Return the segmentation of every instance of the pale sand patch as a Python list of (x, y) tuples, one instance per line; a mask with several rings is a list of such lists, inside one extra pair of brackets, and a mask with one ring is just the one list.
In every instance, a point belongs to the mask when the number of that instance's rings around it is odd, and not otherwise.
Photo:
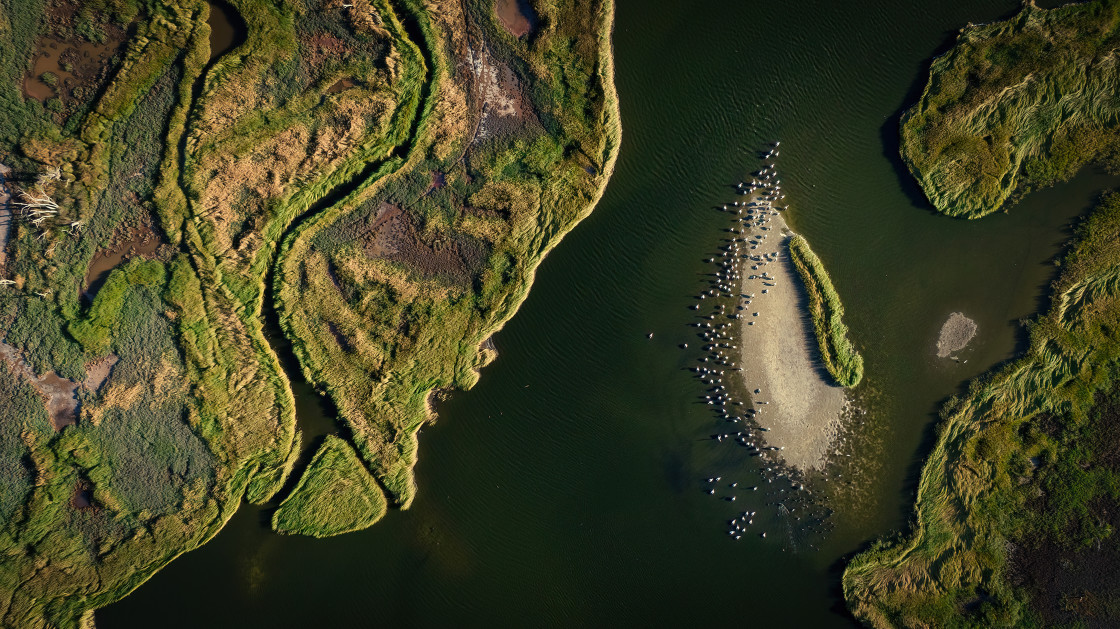
[[(755, 295), (741, 312), (740, 324), (743, 378), (752, 396), (758, 424), (770, 430), (761, 434), (769, 444), (783, 449), (775, 452), (789, 465), (803, 470), (822, 469), (837, 433), (846, 398), (844, 389), (834, 385), (818, 359), (818, 350), (808, 313), (804, 310), (802, 282), (788, 255), (787, 241), (791, 233), (782, 216), (771, 211), (762, 226), (752, 224), (747, 234), (751, 240), (764, 236), (756, 249), (747, 248), (747, 253), (753, 255), (778, 254), (772, 261), (743, 260), (743, 294)], [(773, 279), (749, 279), (753, 274)]]
[(953, 353), (964, 349), (977, 334), (977, 324), (960, 312), (952, 312), (942, 326), (937, 343), (937, 357), (942, 358), (947, 358)]

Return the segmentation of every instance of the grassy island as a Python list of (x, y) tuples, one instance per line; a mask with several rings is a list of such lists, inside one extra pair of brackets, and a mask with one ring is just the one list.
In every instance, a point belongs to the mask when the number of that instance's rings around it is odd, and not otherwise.
[(848, 329), (842, 320), (844, 311), (841, 301), (822, 263), (802, 236), (795, 234), (789, 238), (788, 250), (795, 267), (804, 284), (808, 297), (810, 313), (821, 356), (826, 368), (838, 385), (849, 388), (857, 386), (863, 377), (863, 359), (848, 338)]
[[(1029, 347), (1023, 356), (972, 382), (966, 392), (944, 405), (936, 441), (920, 477), (911, 532), (877, 543), (851, 561), (843, 577), (844, 594), (855, 617), (874, 627), (1028, 627), (1110, 625), (1120, 621), (1116, 600), (1120, 594), (1115, 568), (1120, 558), (1120, 456), (1120, 350), (1120, 198), (1110, 193), (1078, 228), (1060, 263), (1048, 309), (1028, 324)], [(979, 216), (996, 208), (1013, 188), (1024, 189), (1072, 174), (1082, 164), (1109, 154), (1115, 118), (1097, 116), (1108, 109), (1116, 83), (1100, 84), (1114, 59), (1117, 3), (1095, 2), (1046, 11), (1029, 6), (1010, 21), (966, 29), (957, 48), (935, 62), (924, 100), (905, 120), (904, 155), (929, 156), (912, 148), (944, 145), (938, 134), (949, 128), (914, 120), (969, 111), (1001, 112), (1002, 130), (977, 155), (1005, 155), (1016, 166), (1012, 177), (984, 171), (991, 179), (961, 178), (963, 162), (944, 156), (922, 163), (915, 172), (938, 207), (947, 213)], [(1031, 108), (1021, 99), (1047, 84), (1050, 96)], [(962, 74), (978, 79), (949, 90)], [(1045, 59), (1028, 53), (1039, 46), (1052, 52)], [(966, 182), (964, 188), (937, 187), (947, 182)]]
[[(594, 207), (612, 171), (621, 132), (611, 72), (611, 1), (538, 0), (511, 31), (486, 0), (232, 0), (218, 18), (233, 21), (234, 43), (211, 49), (211, 5), (201, 0), (33, 0), (0, 5), (0, 231), (0, 553), (0, 626), (70, 628), (91, 620), (92, 611), (124, 596), (173, 559), (215, 536), (243, 501), (274, 505), (277, 531), (323, 536), (369, 526), (391, 506), (407, 507), (415, 493), (416, 432), (429, 417), (427, 398), (433, 389), (467, 388), (492, 355), (478, 346), (517, 310), (544, 255)], [(304, 469), (290, 378), (306, 377), (334, 400), (341, 436), (329, 436)], [(303, 373), (286, 373), (264, 323), (274, 312)]]
[(1115, 53), (1120, 44), (1120, 2), (1098, 0), (1043, 11), (1029, 3), (1014, 19), (963, 28), (953, 49), (933, 61), (928, 82), (920, 101), (903, 116), (901, 123), (901, 156), (933, 205), (947, 215), (975, 218), (994, 212), (1030, 190), (1067, 180), (1088, 163), (1102, 162), (1114, 170), (1120, 166), (1120, 102), (1112, 96), (1120, 89), (1120, 66)]
[(387, 504), (382, 492), (351, 446), (344, 440), (331, 435), (316, 452), (291, 495), (282, 502), (273, 517), (272, 526), (279, 533), (327, 537), (369, 527), (385, 516)]

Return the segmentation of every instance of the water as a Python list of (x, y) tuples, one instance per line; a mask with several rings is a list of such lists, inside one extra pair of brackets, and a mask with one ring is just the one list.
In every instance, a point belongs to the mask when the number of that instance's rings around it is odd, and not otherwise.
[(210, 38), (210, 56), (209, 61), (212, 63), (224, 54), (244, 42), (247, 32), (246, 24), (234, 8), (222, 0), (209, 0), (210, 10), (208, 24), (211, 29)]
[[(441, 404), (439, 422), (422, 431), (416, 502), (409, 512), (394, 512), (370, 530), (327, 540), (278, 537), (267, 530), (267, 511), (246, 506), (209, 545), (178, 559), (128, 598), (96, 614), (102, 628), (147, 626), (154, 617), (167, 626), (447, 625), (695, 624), (752, 621), (763, 626), (850, 627), (838, 585), (845, 558), (869, 540), (907, 524), (916, 480), (938, 406), (968, 379), (1013, 356), (1024, 340), (1017, 322), (1041, 308), (1068, 225), (1115, 179), (1092, 172), (980, 222), (949, 219), (932, 213), (897, 160), (897, 114), (920, 93), (930, 56), (946, 48), (959, 25), (1010, 16), (1019, 2), (835, 3), (673, 2), (618, 0), (615, 46), (625, 136), (618, 168), (598, 209), (545, 260), (526, 305), (496, 339), (500, 355), (475, 389)], [(686, 370), (696, 356), (676, 346), (695, 339), (685, 324), (727, 217), (708, 208), (733, 198), (730, 185), (756, 167), (755, 150), (771, 139), (782, 139), (781, 176), (792, 208), (787, 217), (823, 259), (845, 301), (849, 326), (867, 361), (861, 400), (868, 410), (850, 471), (833, 482), (836, 529), (812, 550), (784, 550), (785, 518), (745, 495), (733, 506), (704, 494), (702, 479), (714, 475), (752, 485), (739, 448), (705, 439), (715, 425)], [(979, 333), (959, 364), (936, 360), (933, 349), (941, 323), (956, 309), (978, 321)], [(769, 536), (729, 540), (722, 521), (747, 508), (759, 511), (755, 527)], [(301, 388), (301, 422), (325, 424), (312, 393)]]

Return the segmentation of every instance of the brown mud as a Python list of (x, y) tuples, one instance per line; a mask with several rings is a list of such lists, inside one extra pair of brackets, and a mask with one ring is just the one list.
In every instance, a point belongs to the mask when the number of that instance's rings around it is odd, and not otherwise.
[(93, 502), (93, 493), (92, 486), (87, 482), (82, 481), (76, 484), (70, 502), (71, 508), (82, 510), (95, 508)]
[(85, 277), (83, 296), (91, 302), (98, 291), (104, 284), (113, 269), (136, 257), (152, 258), (163, 243), (161, 239), (149, 225), (127, 230), (114, 237), (114, 243), (109, 248), (97, 251), (91, 261)]
[(509, 33), (518, 38), (528, 35), (535, 29), (538, 21), (535, 13), (527, 0), (496, 0), (494, 10), (501, 24)]
[(83, 20), (78, 2), (60, 2), (52, 5), (47, 14), (47, 23), (36, 45), (29, 70), (20, 85), (25, 97), (44, 102), (57, 96), (66, 107), (72, 103), (90, 101), (107, 79), (115, 57), (121, 50), (128, 34), (125, 28), (107, 19), (103, 21), (88, 16), (84, 18), (101, 33), (101, 41), (89, 41), (76, 33), (76, 28)]
[(355, 86), (357, 84), (353, 79), (347, 78), (342, 78), (331, 85), (325, 92), (332, 94), (338, 93)]
[(78, 401), (75, 393), (79, 383), (63, 378), (53, 371), (39, 377), (16, 348), (0, 341), (0, 359), (7, 363), (13, 372), (27, 381), (45, 398), (44, 402), (53, 428), (57, 430), (77, 422)]

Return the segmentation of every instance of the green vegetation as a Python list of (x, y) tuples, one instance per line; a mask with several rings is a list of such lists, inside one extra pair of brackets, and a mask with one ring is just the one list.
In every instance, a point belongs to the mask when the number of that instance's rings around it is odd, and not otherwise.
[[(522, 40), (497, 26), (490, 3), (443, 0), (361, 0), (344, 12), (308, 0), (232, 1), (247, 26), (244, 43), (211, 62), (205, 1), (88, 0), (70, 18), (46, 13), (72, 10), (30, 2), (0, 10), (0, 162), (15, 168), (12, 184), (51, 209), (15, 221), (0, 280), (0, 338), (17, 358), (0, 359), (0, 553), (0, 625), (72, 627), (89, 620), (89, 611), (122, 597), (174, 558), (212, 538), (244, 500), (264, 504), (284, 488), (300, 451), (291, 388), (261, 323), (271, 298), (306, 376), (335, 400), (353, 442), (330, 436), (277, 509), (273, 525), (280, 532), (325, 536), (369, 526), (383, 516), (389, 501), (406, 508), (415, 492), (416, 431), (430, 416), (426, 401), (433, 388), (470, 387), (490, 357), (477, 346), (515, 312), (542, 257), (594, 206), (611, 172), (620, 137), (610, 58), (611, 2), (543, 1), (541, 29)], [(96, 76), (85, 74), (58, 104), (42, 104), (21, 91), (34, 52), (44, 37), (120, 44), (120, 53)], [(54, 430), (36, 382), (14, 366), (21, 360), (36, 373), (73, 381), (79, 405), (73, 424)], [(518, 80), (492, 84), (464, 58), (469, 45), (493, 70), (511, 69)], [(115, 265), (99, 288), (86, 283), (138, 241), (161, 245)], [(513, 102), (513, 116), (482, 113)]]
[[(967, 394), (950, 399), (943, 409), (936, 443), (921, 473), (912, 531), (905, 537), (877, 543), (850, 563), (843, 578), (845, 595), (855, 616), (873, 626), (1006, 627), (1079, 626), (1120, 620), (1113, 605), (1120, 587), (1111, 574), (1094, 573), (1093, 562), (1114, 563), (1120, 556), (1120, 541), (1113, 535), (1120, 503), (1120, 347), (1120, 195), (1109, 194), (1080, 226), (1061, 262), (1049, 309), (1027, 325), (1030, 345), (1025, 355), (970, 383)], [(1012, 195), (1070, 177), (1086, 162), (1116, 160), (1115, 51), (1119, 46), (1117, 2), (1093, 2), (1044, 11), (1029, 5), (1011, 21), (967, 28), (954, 50), (935, 61), (924, 97), (903, 120), (903, 154), (937, 208), (950, 215), (980, 216), (996, 209)]]
[(859, 384), (863, 376), (863, 359), (848, 338), (848, 329), (842, 320), (844, 311), (841, 301), (822, 263), (802, 236), (794, 235), (789, 239), (788, 247), (791, 258), (804, 284), (808, 296), (809, 310), (822, 359), (828, 371), (840, 386), (851, 388)]
[(130, 286), (136, 285), (154, 287), (164, 284), (164, 269), (162, 264), (154, 261), (147, 262), (137, 261), (121, 267), (120, 272), (111, 275), (108, 282), (98, 291), (94, 303), (85, 318), (75, 321), (69, 328), (70, 335), (82, 345), (90, 355), (103, 355), (107, 353), (113, 333), (120, 323), (126, 293)]
[(339, 437), (329, 436), (316, 452), (293, 492), (280, 506), (273, 516), (272, 527), (280, 533), (326, 537), (366, 528), (380, 520), (386, 513), (387, 503), (381, 490), (350, 445)]
[(1044, 11), (1028, 3), (1015, 19), (963, 28), (955, 47), (933, 62), (928, 83), (919, 102), (903, 116), (901, 124), (901, 156), (933, 205), (948, 215), (975, 218), (994, 212), (1024, 192), (1069, 179), (1087, 163), (1101, 161), (1114, 170), (1120, 167), (1120, 101), (1114, 97), (1120, 87), (1120, 67), (1114, 54), (1120, 45), (1120, 1), (1098, 0)]
[[(430, 415), (427, 400), (432, 389), (471, 387), (489, 358), (478, 346), (510, 317), (524, 298), (539, 260), (594, 206), (611, 171), (619, 136), (608, 43), (612, 6), (607, 2), (578, 6), (568, 2), (541, 6), (549, 26), (529, 45), (504, 34), (488, 12), (476, 23), (495, 51), (484, 61), (497, 68), (507, 63), (525, 85), (539, 116), (500, 121), (510, 128), (484, 137), (462, 116), (463, 108), (478, 117), (481, 104), (453, 99), (457, 81), (473, 85), (485, 79), (446, 55), (466, 44), (459, 23), (466, 17), (457, 3), (441, 1), (436, 21), (414, 12), (426, 46), (423, 52), (435, 91), (445, 90), (450, 97), (426, 103), (416, 123), (417, 135), (407, 160), (386, 163), (345, 201), (301, 223), (285, 241), (274, 288), (282, 324), (309, 380), (328, 391), (350, 429), (358, 451), (395, 504), (407, 508), (416, 492), (412, 472), (418, 446), (415, 434)], [(579, 97), (586, 106), (574, 111), (551, 100), (559, 76), (589, 65), (595, 79), (564, 88), (565, 99)], [(513, 84), (497, 97), (524, 98)], [(446, 180), (437, 190), (432, 181), (437, 172)], [(600, 33), (597, 40), (580, 33)]]
[(1060, 553), (1067, 561), (1078, 551), (1112, 538), (1110, 513), (1120, 501), (1120, 465), (1114, 455), (1120, 441), (1112, 426), (1118, 414), (1101, 414), (1120, 394), (1120, 213), (1120, 196), (1112, 194), (1077, 231), (1076, 242), (1064, 258), (1051, 309), (1029, 326), (1030, 346), (1025, 356), (971, 383), (967, 394), (946, 404), (937, 442), (921, 474), (913, 533), (907, 538), (879, 544), (854, 559), (844, 574), (844, 592), (855, 615), (874, 626), (1044, 626), (1011, 562), (1014, 555), (1050, 549), (1043, 560), (1052, 564)]

